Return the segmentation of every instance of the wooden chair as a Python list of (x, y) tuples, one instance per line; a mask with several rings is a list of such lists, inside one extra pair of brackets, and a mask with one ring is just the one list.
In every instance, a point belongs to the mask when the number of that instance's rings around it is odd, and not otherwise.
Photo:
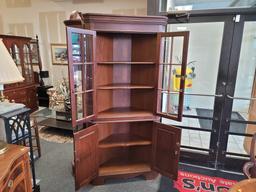
[(251, 143), (250, 154), (250, 161), (246, 163), (245, 164), (243, 168), (243, 171), (246, 176), (250, 179), (252, 178), (256, 178), (256, 165), (255, 150), (256, 134), (256, 132), (253, 136)]

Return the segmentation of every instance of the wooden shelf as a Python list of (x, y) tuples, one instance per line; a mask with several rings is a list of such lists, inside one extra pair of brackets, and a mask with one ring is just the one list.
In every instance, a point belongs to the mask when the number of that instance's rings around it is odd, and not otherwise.
[(158, 63), (161, 65), (171, 65), (178, 66), (182, 66), (182, 64), (174, 63)]
[(94, 63), (90, 62), (75, 62), (74, 60), (73, 65), (92, 65)]
[(150, 172), (151, 170), (150, 163), (131, 161), (133, 160), (121, 159), (121, 158), (119, 159), (115, 158), (117, 159), (112, 159), (101, 165), (99, 169), (99, 176), (119, 175), (125, 174), (140, 173)]
[(148, 64), (152, 65), (156, 63), (154, 62), (148, 62), (150, 61), (146, 62), (138, 62), (126, 61), (128, 62), (120, 61), (111, 61), (107, 62), (98, 62), (98, 64), (107, 64), (111, 65), (116, 64), (126, 64), (124, 65), (129, 64), (133, 64), (131, 65), (138, 64), (138, 65), (143, 64), (148, 65)]
[(151, 145), (152, 142), (151, 141), (139, 136), (127, 134), (113, 134), (100, 142), (99, 145), (100, 148), (104, 148), (121, 147), (137, 146), (146, 145)]
[(98, 113), (97, 119), (100, 120), (113, 119), (111, 118), (116, 119), (121, 118), (119, 119), (132, 118), (137, 118), (142, 120), (145, 119), (154, 119), (154, 116), (152, 112), (150, 111), (135, 109), (127, 107), (120, 107), (118, 108), (112, 108)]
[(98, 89), (102, 90), (117, 89), (152, 89), (155, 87), (153, 86), (141, 85), (131, 84), (127, 84), (124, 83), (120, 84), (114, 84), (99, 86)]

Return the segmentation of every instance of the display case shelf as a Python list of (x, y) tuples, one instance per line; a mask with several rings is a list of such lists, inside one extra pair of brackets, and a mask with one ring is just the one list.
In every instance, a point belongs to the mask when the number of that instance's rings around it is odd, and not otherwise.
[(74, 62), (73, 65), (92, 65), (94, 63), (90, 62)]
[(98, 113), (98, 115), (97, 119), (99, 120), (103, 120), (120, 119), (118, 118), (122, 119), (125, 118), (133, 120), (131, 119), (133, 118), (148, 119), (154, 119), (154, 116), (152, 112), (150, 111), (143, 110), (127, 107), (119, 107), (115, 108), (111, 108), (109, 109)]
[(130, 159), (126, 159), (116, 158), (108, 161), (101, 165), (99, 169), (99, 176), (103, 176), (128, 174), (138, 173), (149, 172), (151, 171), (151, 167), (149, 163), (136, 161)]
[(152, 142), (149, 140), (140, 136), (128, 134), (114, 134), (112, 135), (111, 135), (106, 138), (99, 143), (99, 147), (102, 148), (123, 147), (137, 146), (146, 145), (151, 145)]

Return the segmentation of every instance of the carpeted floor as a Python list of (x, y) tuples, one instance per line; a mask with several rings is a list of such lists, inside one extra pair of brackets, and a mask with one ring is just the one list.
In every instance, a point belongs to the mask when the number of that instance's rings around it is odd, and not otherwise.
[(71, 164), (73, 157), (73, 144), (69, 143), (65, 143), (61, 144), (57, 143), (49, 142), (41, 139), (41, 146), (42, 154), (41, 158), (35, 161), (36, 177), (40, 180), (40, 184), (41, 192), (74, 192), (74, 181), (71, 172)]

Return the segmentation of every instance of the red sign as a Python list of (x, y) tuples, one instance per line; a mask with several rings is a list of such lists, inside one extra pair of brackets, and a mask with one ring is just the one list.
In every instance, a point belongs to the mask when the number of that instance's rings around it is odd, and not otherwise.
[(179, 171), (178, 175), (178, 179), (173, 186), (181, 192), (226, 192), (238, 181), (223, 179), (224, 178), (214, 177), (191, 173), (189, 172)]

